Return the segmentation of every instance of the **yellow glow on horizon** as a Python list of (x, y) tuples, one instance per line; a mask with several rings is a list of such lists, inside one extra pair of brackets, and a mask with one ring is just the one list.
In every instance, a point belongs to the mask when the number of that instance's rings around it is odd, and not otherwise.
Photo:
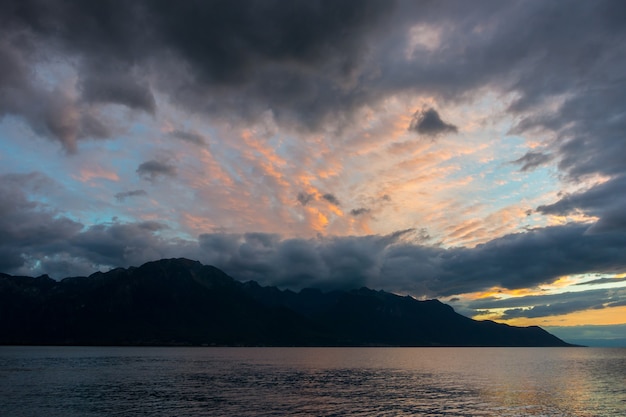
[[(505, 299), (519, 297), (541, 295), (547, 295), (568, 292), (580, 292), (588, 290), (581, 285), (586, 281), (592, 280), (596, 278), (591, 274), (583, 274), (579, 275), (565, 275), (548, 284), (542, 284), (537, 287), (524, 288), (518, 289), (507, 289), (500, 287), (493, 287), (481, 292), (463, 294), (463, 299), (470, 300), (476, 300), (488, 298)], [(594, 288), (606, 288), (610, 285), (620, 285), (619, 281), (616, 281), (615, 284), (608, 282), (601, 286), (597, 286)], [(612, 275), (613, 278), (618, 279), (626, 277), (626, 273)]]
[(570, 286), (570, 285), (578, 283), (581, 279), (576, 279), (568, 275), (564, 276), (562, 276), (553, 282), (552, 283), (543, 285), (542, 288), (547, 289), (556, 289)]
[(482, 292), (478, 292), (474, 293), (464, 294), (463, 298), (473, 300), (489, 298), (503, 298), (503, 289), (499, 287), (493, 287), (489, 289)]
[(589, 325), (607, 325), (626, 324), (626, 306), (608, 308), (595, 310), (595, 309), (580, 311), (563, 315), (532, 318), (518, 318), (507, 320), (501, 320), (496, 318), (497, 313), (474, 316), (473, 319), (483, 320), (487, 319), (516, 326), (530, 326), (535, 325), (543, 327), (546, 326), (566, 326)]
[(498, 287), (493, 287), (489, 289), (482, 292), (470, 293), (462, 295), (464, 299), (472, 300), (476, 300), (488, 298), (493, 298), (502, 299), (519, 297), (537, 295), (545, 295), (546, 293), (545, 288), (527, 288), (515, 289), (511, 290)]

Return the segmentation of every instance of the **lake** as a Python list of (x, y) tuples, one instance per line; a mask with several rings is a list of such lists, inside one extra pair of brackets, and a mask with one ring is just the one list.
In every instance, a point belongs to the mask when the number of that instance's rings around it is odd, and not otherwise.
[(212, 348), (66, 347), (24, 347), (0, 346), (0, 416), (285, 416), (620, 416), (626, 416), (626, 349), (576, 348)]

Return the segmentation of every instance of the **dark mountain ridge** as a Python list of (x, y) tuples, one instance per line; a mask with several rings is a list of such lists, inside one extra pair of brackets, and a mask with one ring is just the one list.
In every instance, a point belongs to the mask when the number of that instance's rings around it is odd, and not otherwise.
[(311, 288), (296, 292), (261, 286), (254, 282), (240, 283), (217, 268), (186, 259), (165, 259), (147, 263), (139, 267), (118, 268), (105, 273), (98, 272), (86, 277), (70, 277), (57, 282), (45, 275), (37, 278), (0, 274), (0, 344), (41, 345), (203, 345), (282, 346), (568, 346), (568, 344), (538, 327), (515, 327), (488, 321), (476, 321), (458, 314), (449, 306), (435, 300), (421, 301), (384, 292), (362, 288), (357, 290), (325, 292)]

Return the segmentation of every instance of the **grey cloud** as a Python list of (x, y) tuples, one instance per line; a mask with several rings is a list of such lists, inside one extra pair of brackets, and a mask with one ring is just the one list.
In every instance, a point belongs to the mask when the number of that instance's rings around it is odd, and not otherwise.
[(596, 285), (605, 284), (616, 283), (626, 281), (626, 278), (601, 278), (593, 280), (579, 283), (575, 284), (577, 285)]
[[(354, 277), (360, 277), (359, 284), (418, 295), (443, 297), (484, 290), (496, 286), (511, 289), (525, 288), (551, 282), (564, 275), (602, 271), (609, 272), (626, 271), (626, 266), (622, 254), (626, 247), (626, 239), (621, 235), (586, 235), (584, 226), (567, 225), (534, 230), (524, 233), (505, 236), (474, 248), (443, 248), (423, 245), (416, 230), (397, 235), (305, 240), (297, 239), (283, 240), (274, 238), (274, 244), (263, 248), (265, 256), (240, 258), (238, 249), (247, 238), (242, 235), (202, 235), (199, 243), (208, 255), (204, 259), (226, 269), (231, 274), (242, 279), (254, 279), (266, 284), (277, 284), (299, 288), (305, 286), (338, 287), (356, 283)], [(289, 251), (292, 244), (297, 249), (295, 259), (304, 259), (308, 261), (294, 266), (289, 257), (281, 258), (277, 254)], [(253, 258), (256, 265), (249, 270), (247, 264)]]
[(621, 205), (621, 195), (626, 194), (626, 176), (615, 178), (593, 186), (587, 190), (582, 191), (578, 193), (566, 195), (559, 201), (551, 205), (541, 206), (537, 209), (543, 213), (552, 214), (566, 214), (570, 213), (577, 208), (585, 210), (593, 210), (593, 214), (598, 212), (594, 210), (605, 208), (608, 202), (617, 205)]
[(69, 239), (82, 229), (82, 225), (63, 216), (57, 216), (56, 212), (43, 204), (32, 201), (26, 195), (26, 191), (35, 191), (41, 187), (50, 187), (50, 180), (40, 174), (33, 174), (20, 175), (15, 174), (0, 176), (0, 241), (0, 270), (12, 271), (24, 265), (24, 257), (36, 253), (40, 254), (50, 252), (54, 252), (56, 247), (64, 247)]
[(540, 152), (536, 152), (529, 151), (525, 155), (515, 160), (511, 163), (522, 165), (520, 169), (523, 172), (530, 171), (553, 160), (554, 159), (553, 155), (548, 154)]
[[(626, 152), (626, 143), (623, 139), (623, 130), (626, 126), (626, 120), (623, 116), (623, 110), (626, 106), (624, 95), (626, 88), (621, 81), (615, 85), (611, 82), (600, 84), (598, 79), (593, 81), (597, 84), (592, 91), (586, 91), (574, 95), (565, 102), (557, 112), (549, 113), (531, 121), (525, 120), (529, 126), (516, 130), (521, 134), (537, 126), (556, 135), (559, 140), (552, 144), (555, 154), (558, 158), (558, 166), (570, 179), (575, 180), (597, 173), (607, 176), (622, 176), (626, 170), (624, 160), (620, 156)], [(615, 70), (625, 67), (626, 63), (616, 64)]]
[(297, 201), (303, 206), (305, 206), (316, 197), (315, 196), (314, 194), (307, 193), (301, 192), (297, 194)]
[(626, 175), (622, 175), (611, 179), (602, 183), (595, 185), (588, 189), (577, 193), (565, 195), (558, 201), (552, 204), (539, 206), (536, 211), (546, 214), (567, 215), (579, 211), (591, 216), (599, 217), (599, 220), (589, 228), (588, 233), (600, 233), (620, 231), (626, 231), (626, 197)]
[(356, 209), (352, 209), (350, 212), (351, 215), (356, 217), (369, 213), (371, 210), (367, 208), (360, 208)]
[(72, 237), (68, 242), (69, 246), (66, 252), (77, 258), (85, 260), (101, 269), (123, 266), (139, 265), (150, 260), (172, 257), (178, 254), (192, 258), (198, 258), (197, 246), (182, 240), (167, 240), (159, 235), (159, 232), (168, 226), (155, 222), (125, 223), (115, 222), (110, 224), (99, 224), (89, 227)]
[(548, 316), (561, 315), (579, 311), (602, 308), (602, 306), (590, 305), (584, 302), (565, 302), (554, 305), (540, 305), (525, 309), (520, 308), (505, 310), (501, 316), (504, 320), (523, 317), (528, 318), (535, 318)]
[(322, 195), (322, 199), (323, 199), (332, 204), (336, 206), (340, 206), (340, 202), (336, 196), (330, 193), (325, 193), (327, 194)]
[(551, 282), (563, 275), (596, 272), (618, 272), (626, 270), (626, 265), (620, 254), (626, 249), (626, 237), (619, 233), (587, 235), (585, 225), (569, 224), (564, 226), (540, 228), (523, 233), (507, 235), (473, 248), (453, 248), (447, 249), (411, 244), (396, 245), (387, 252), (381, 275), (388, 283), (421, 294), (436, 296), (449, 296), (488, 289), (498, 286), (509, 289), (525, 288)]
[(438, 112), (432, 108), (419, 110), (414, 113), (408, 129), (422, 135), (433, 137), (448, 133), (454, 133), (458, 132), (457, 126), (444, 122), (440, 117)]
[(178, 139), (200, 146), (206, 145), (206, 141), (204, 137), (197, 133), (179, 130), (174, 131), (169, 133), (169, 136)]
[(379, 272), (385, 249), (401, 240), (403, 233), (398, 233), (386, 236), (344, 237), (308, 239), (282, 239), (276, 235), (254, 234), (206, 234), (200, 236), (199, 241), (204, 260), (221, 268), (241, 280), (255, 280), (265, 285), (276, 285), (294, 289), (313, 287), (328, 289), (345, 288), (357, 288), (373, 281)]
[(475, 312), (487, 309), (502, 308), (506, 309), (501, 317), (505, 319), (523, 317), (532, 318), (565, 314), (592, 309), (601, 309), (621, 305), (626, 302), (626, 287), (617, 289), (609, 289), (562, 293), (558, 294), (529, 296), (506, 299), (489, 299), (470, 302), (467, 307)]
[[(163, 92), (176, 103), (196, 112), (229, 115), (254, 116), (270, 107), (280, 121), (293, 119), (313, 129), (332, 112), (329, 105), (349, 108), (364, 102), (351, 94), (336, 98), (336, 92), (353, 90), (349, 86), (358, 76), (368, 50), (362, 46), (377, 33), (394, 8), (393, 2), (377, 0), (340, 2), (294, 1), (287, 7), (281, 1), (205, 2), (180, 2), (175, 6), (166, 2), (140, 1), (129, 3), (104, 3), (92, 4), (70, 0), (51, 0), (44, 3), (35, 0), (8, 1), (0, 6), (1, 23), (3, 39), (18, 34), (28, 39), (33, 49), (63, 56), (78, 73), (82, 103), (114, 103), (154, 113), (155, 109), (154, 91)], [(27, 69), (43, 62), (37, 54), (23, 55)], [(35, 103), (30, 99), (28, 105), (17, 112), (33, 123), (37, 121), (28, 115)]]
[(111, 135), (111, 131), (104, 123), (91, 113), (90, 109), (84, 109), (79, 107), (76, 102), (62, 91), (54, 91), (50, 94), (40, 94), (38, 97), (43, 106), (41, 114), (28, 114), (28, 118), (34, 131), (44, 136), (58, 139), (69, 153), (75, 153), (77, 150), (77, 144), (79, 140), (89, 138), (105, 138)]
[[(615, 290), (607, 289), (597, 289), (588, 291), (571, 292), (543, 295), (533, 295), (501, 299), (493, 297), (470, 302), (468, 306), (476, 310), (487, 309), (500, 309), (505, 308), (509, 309), (520, 308), (539, 305), (558, 305), (570, 303), (580, 303), (586, 306), (597, 306), (613, 299), (616, 295)], [(622, 296), (626, 296), (626, 288), (620, 290)]]
[[(571, 180), (575, 181), (596, 173), (605, 176), (620, 176), (626, 172), (626, 164), (621, 156), (626, 153), (626, 143), (623, 139), (626, 123), (623, 114), (626, 103), (625, 95), (626, 87), (622, 76), (626, 61), (623, 44), (626, 34), (625, 28), (617, 23), (626, 16), (626, 8), (619, 2), (606, 1), (597, 3), (581, 4), (559, 15), (558, 3), (549, 4), (548, 13), (539, 17), (541, 24), (534, 29), (542, 29), (531, 37), (537, 38), (534, 43), (547, 59), (529, 68), (519, 80), (516, 88), (523, 94), (510, 110), (524, 116), (514, 133), (521, 134), (535, 130), (555, 138), (549, 142), (560, 169)], [(555, 99), (560, 104), (549, 109), (540, 105)], [(559, 24), (559, 30), (550, 36), (545, 35), (554, 24)], [(538, 45), (542, 38), (544, 45)]]
[(164, 176), (168, 177), (172, 177), (176, 176), (176, 167), (166, 162), (154, 160), (150, 160), (140, 164), (136, 171), (139, 176), (147, 180), (152, 182), (159, 178)]
[[(464, 249), (453, 251), (454, 256), (446, 262), (446, 270), (457, 274), (457, 279), (450, 280), (460, 286), (457, 291), (464, 285), (474, 283), (484, 285), (490, 282), (510, 289), (527, 287), (552, 281), (563, 275), (592, 272), (612, 272), (625, 269), (617, 254), (626, 244), (626, 236), (621, 234), (593, 235), (586, 234), (586, 225), (569, 224), (559, 227), (546, 227), (523, 233), (508, 235), (478, 246), (472, 250)], [(458, 280), (459, 275), (464, 275), (463, 280)]]
[(618, 301), (614, 301), (607, 304), (607, 307), (617, 307), (626, 306), (626, 298), (624, 297), (622, 297), (622, 299)]
[(170, 228), (166, 225), (155, 221), (142, 221), (144, 222), (139, 222), (137, 223), (137, 227), (153, 232), (156, 232), (162, 230), (168, 229)]
[(83, 70), (84, 76), (81, 80), (79, 87), (82, 93), (82, 99), (89, 103), (111, 103), (124, 105), (132, 109), (142, 110), (150, 114), (154, 114), (156, 109), (156, 103), (152, 92), (146, 81), (141, 79), (138, 75), (133, 74), (132, 68), (119, 68), (99, 62), (91, 65), (91, 68)]
[(0, 246), (12, 247), (21, 252), (26, 250), (31, 245), (52, 245), (63, 242), (69, 237), (81, 229), (82, 225), (76, 222), (61, 216), (57, 216), (56, 212), (49, 207), (41, 203), (29, 200), (24, 189), (36, 189), (43, 186), (48, 186), (51, 180), (40, 174), (13, 174), (0, 176), (0, 223)]
[(0, 59), (3, 63), (3, 74), (0, 78), (0, 117), (10, 114), (22, 116), (37, 134), (54, 140), (58, 140), (69, 153), (74, 153), (77, 149), (77, 141), (87, 138), (105, 138), (110, 136), (113, 130), (109, 124), (100, 119), (93, 109), (82, 107), (78, 101), (65, 91), (57, 88), (49, 89), (37, 84), (32, 78), (30, 57), (33, 53), (18, 47), (19, 42), (14, 40), (15, 44), (10, 43), (12, 36), (8, 36), (0, 41)]
[[(87, 228), (83, 225), (62, 217), (52, 219), (34, 209), (22, 211), (24, 219), (39, 222), (31, 227), (20, 230), (21, 239), (13, 238), (11, 244), (0, 242), (0, 253), (8, 255), (7, 249), (14, 248), (9, 258), (1, 257), (0, 269), (12, 273), (27, 275), (37, 275), (46, 273), (56, 278), (80, 275), (88, 275), (98, 270), (106, 270), (120, 266), (126, 267), (165, 257), (172, 257), (177, 253), (192, 258), (198, 258), (197, 245), (185, 241), (167, 240), (159, 236), (159, 232), (168, 226), (154, 222), (98, 224)], [(0, 224), (0, 229), (4, 232), (9, 231), (5, 224)]]
[(121, 202), (126, 200), (127, 198), (132, 197), (137, 197), (146, 196), (148, 195), (146, 191), (141, 189), (137, 190), (135, 190), (124, 192), (120, 192), (115, 194), (115, 198), (119, 201)]

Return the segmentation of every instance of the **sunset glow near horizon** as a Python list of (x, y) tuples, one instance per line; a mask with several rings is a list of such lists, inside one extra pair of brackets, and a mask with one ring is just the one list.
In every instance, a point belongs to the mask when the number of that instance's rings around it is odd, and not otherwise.
[(518, 325), (561, 326), (609, 325), (626, 330), (626, 37), (626, 6), (618, 1), (578, 2), (549, 1), (307, 2), (240, 1), (172, 4), (143, 1), (94, 5), (66, 0), (4, 2), (0, 15), (0, 272), (33, 276), (47, 274), (58, 279), (173, 257), (185, 257), (217, 266), (238, 280), (293, 289), (316, 287), (326, 290), (365, 287), (447, 302), (463, 315)]

